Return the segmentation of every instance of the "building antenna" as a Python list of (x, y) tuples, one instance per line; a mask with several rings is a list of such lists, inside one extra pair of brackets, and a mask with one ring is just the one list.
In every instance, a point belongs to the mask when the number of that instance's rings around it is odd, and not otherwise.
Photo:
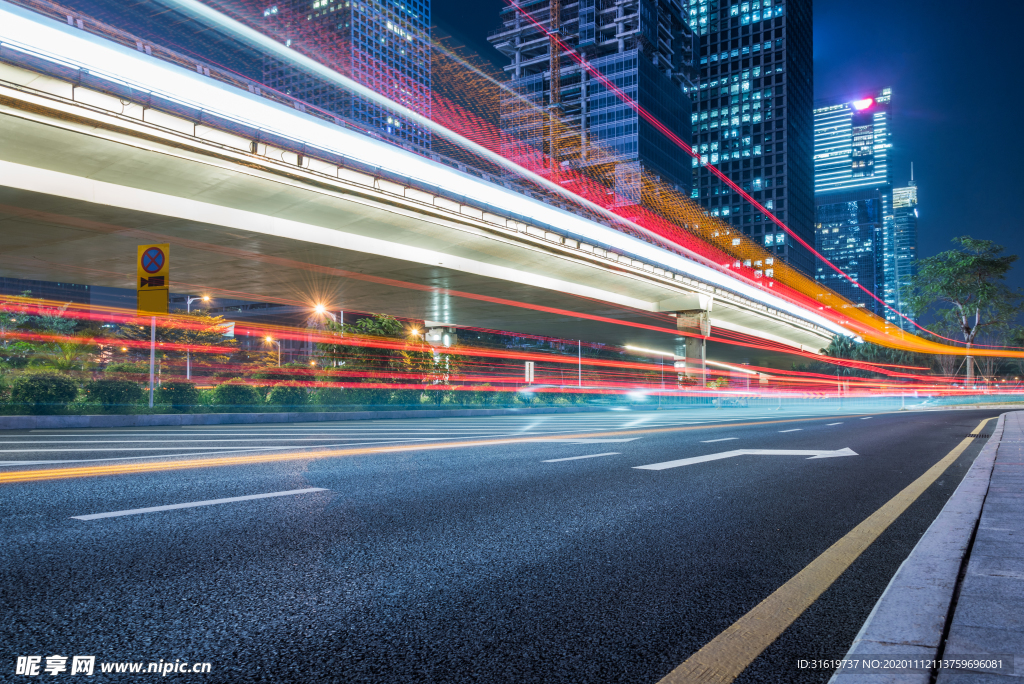
[(914, 179), (914, 164), (915, 163), (911, 162), (911, 172), (910, 177), (909, 186), (916, 186), (916, 183)]

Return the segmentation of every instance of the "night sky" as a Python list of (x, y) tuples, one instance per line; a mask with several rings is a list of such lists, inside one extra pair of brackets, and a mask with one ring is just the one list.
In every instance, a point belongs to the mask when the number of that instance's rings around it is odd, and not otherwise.
[[(1021, 133), (1024, 110), (1024, 78), (1018, 58), (1024, 15), (1024, 3), (1006, 1), (969, 6), (948, 0), (817, 0), (814, 5), (815, 98), (858, 98), (886, 87), (892, 87), (896, 184), (906, 184), (912, 160), (919, 189), (919, 251), (922, 258), (948, 248), (950, 238), (964, 233), (1005, 244), (1009, 252), (1024, 255), (1024, 226), (1016, 213), (1024, 180), (1024, 144)], [(486, 43), (486, 32), (499, 26), (498, 13), (505, 0), (432, 0), (433, 22), (471, 49), (501, 65), (501, 56)], [(1024, 287), (1024, 267), (1018, 265), (1012, 283)]]

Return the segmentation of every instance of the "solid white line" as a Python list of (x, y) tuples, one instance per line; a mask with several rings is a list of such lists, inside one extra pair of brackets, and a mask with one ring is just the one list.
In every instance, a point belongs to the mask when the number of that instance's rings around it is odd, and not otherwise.
[(778, 432), (783, 433), (798, 431), (802, 431), (802, 429), (798, 428), (794, 429), (792, 429), (782, 430)]
[(85, 520), (91, 520), (179, 509), (214, 505), (249, 500), (287, 496), (320, 491), (329, 491), (324, 488), (308, 488), (306, 489), (296, 490), (211, 500), (180, 504), (134, 509), (79, 516), (72, 516), (72, 519)]
[(844, 423), (840, 422), (838, 422), (836, 423), (826, 424), (826, 426), (832, 426), (841, 425)]
[(541, 461), (545, 463), (549, 463), (567, 461), (593, 458), (602, 456), (613, 455), (617, 455), (621, 452), (608, 452), (604, 453), (589, 455), (580, 456), (564, 458)]
[(711, 443), (718, 442), (735, 440), (740, 439), (735, 437), (731, 437), (727, 438), (723, 438), (710, 440), (702, 440), (701, 443)]

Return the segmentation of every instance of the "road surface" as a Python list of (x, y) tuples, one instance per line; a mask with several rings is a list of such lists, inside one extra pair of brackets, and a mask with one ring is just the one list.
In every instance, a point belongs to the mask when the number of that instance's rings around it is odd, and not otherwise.
[[(96, 656), (94, 681), (267, 682), (657, 682), (706, 646), (938, 462), (997, 410), (840, 413), (822, 410), (682, 410), (252, 426), (0, 432), (0, 636), (7, 652), (0, 681), (31, 681), (14, 673), (17, 656), (61, 656), (72, 656)], [(750, 664), (741, 663), (737, 682), (826, 682), (831, 673), (798, 669), (798, 659), (845, 652), (879, 595), (965, 473), (984, 440), (978, 439), (805, 610)], [(103, 674), (100, 663), (208, 663), (207, 673)]]

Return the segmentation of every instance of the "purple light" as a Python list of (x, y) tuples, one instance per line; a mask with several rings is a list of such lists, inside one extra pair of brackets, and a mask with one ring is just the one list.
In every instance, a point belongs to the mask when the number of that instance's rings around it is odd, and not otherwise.
[(855, 109), (859, 111), (864, 110), (870, 107), (874, 102), (873, 98), (866, 98), (860, 100), (854, 101), (852, 104)]

